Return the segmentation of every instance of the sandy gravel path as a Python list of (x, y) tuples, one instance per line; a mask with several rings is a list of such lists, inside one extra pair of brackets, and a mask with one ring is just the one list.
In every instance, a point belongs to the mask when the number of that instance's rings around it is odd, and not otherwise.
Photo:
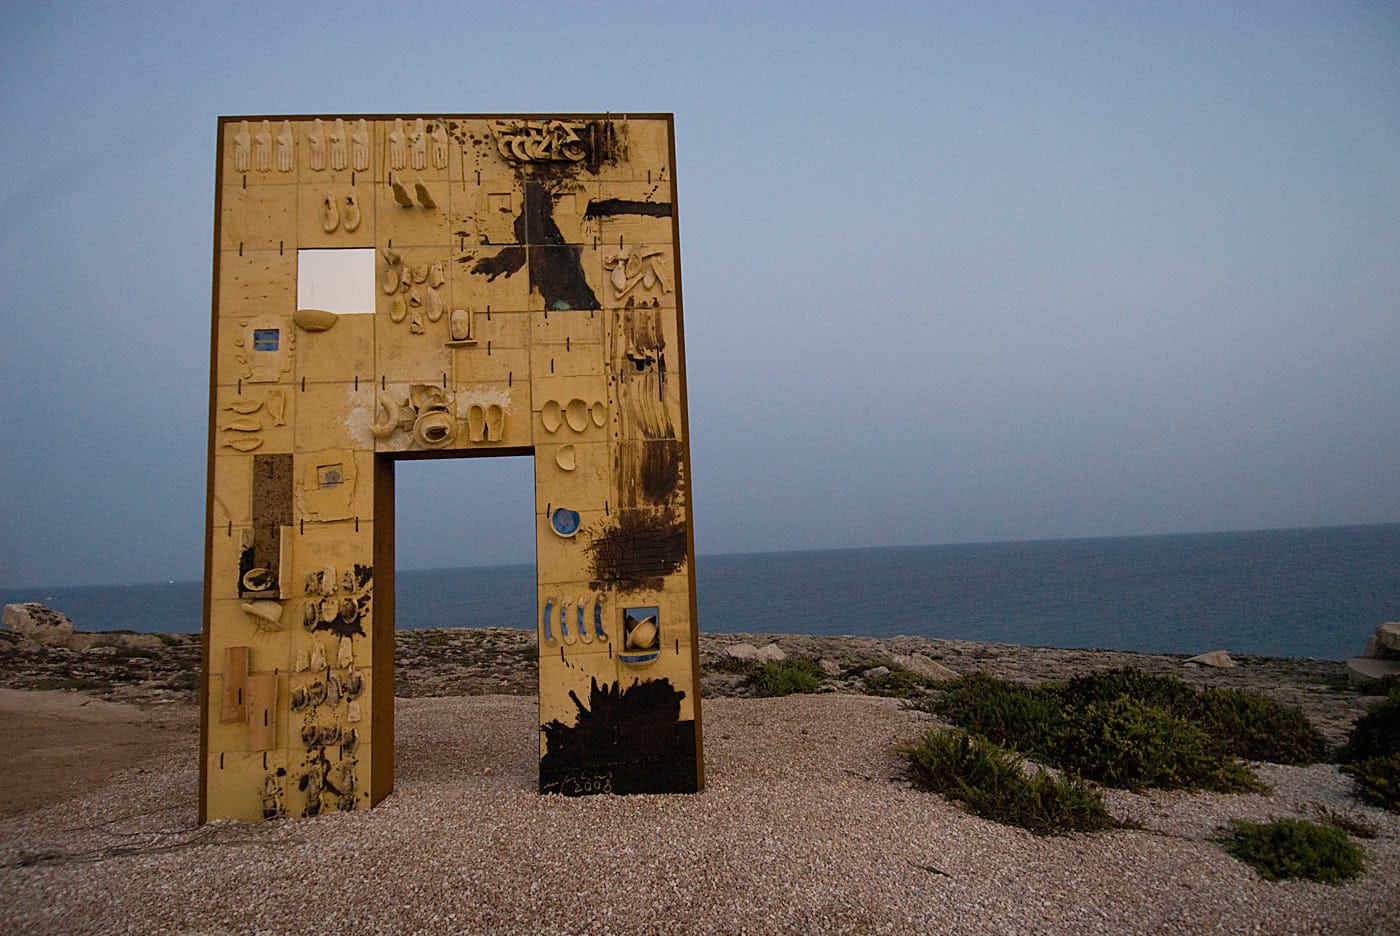
[[(375, 811), (249, 826), (225, 821), (195, 828), (195, 736), (173, 729), (182, 717), (195, 724), (192, 706), (151, 712), (124, 704), (97, 711), (148, 739), (127, 766), (51, 797), (47, 804), (0, 819), (0, 917), (8, 931), (32, 933), (651, 933), (1400, 933), (1400, 817), (1355, 806), (1334, 767), (1263, 768), (1274, 796), (1113, 795), (1112, 808), (1147, 828), (1092, 836), (1043, 839), (977, 819), (904, 783), (896, 748), (936, 722), (887, 699), (832, 694), (778, 699), (711, 699), (705, 705), (708, 790), (697, 796), (564, 799), (535, 794), (535, 700), (520, 695), (400, 699), (397, 790)], [(1307, 813), (1319, 804), (1365, 816), (1381, 826), (1381, 837), (1364, 843), (1369, 873), (1346, 887), (1262, 881), (1207, 839), (1227, 819)], [(62, 735), (88, 715), (45, 693), (24, 693), (44, 698), (33, 708)], [(16, 699), (6, 693), (0, 715), (14, 716)], [(12, 771), (16, 759), (7, 745), (0, 769)]]

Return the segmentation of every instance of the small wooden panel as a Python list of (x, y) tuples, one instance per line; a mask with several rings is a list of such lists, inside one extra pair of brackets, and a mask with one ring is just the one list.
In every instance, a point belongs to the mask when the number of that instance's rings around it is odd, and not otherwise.
[(223, 674), (223, 694), (220, 712), (221, 723), (236, 723), (247, 720), (247, 706), (246, 702), (247, 688), (249, 647), (244, 646), (233, 646), (225, 648)]
[(253, 674), (247, 678), (248, 725), (248, 751), (266, 751), (276, 747), (276, 728), (278, 685), (277, 674)]

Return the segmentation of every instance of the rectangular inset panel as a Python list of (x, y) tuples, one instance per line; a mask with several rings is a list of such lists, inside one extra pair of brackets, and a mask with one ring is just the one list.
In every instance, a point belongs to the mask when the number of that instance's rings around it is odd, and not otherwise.
[(223, 694), (219, 720), (224, 723), (234, 723), (246, 721), (247, 717), (246, 692), (247, 688), (249, 647), (244, 646), (226, 647), (224, 655), (223, 680)]
[(253, 456), (252, 501), (253, 522), (252, 541), (240, 557), (240, 598), (278, 598), (283, 554), (282, 547), (282, 528), (293, 522), (293, 458), (289, 453)]

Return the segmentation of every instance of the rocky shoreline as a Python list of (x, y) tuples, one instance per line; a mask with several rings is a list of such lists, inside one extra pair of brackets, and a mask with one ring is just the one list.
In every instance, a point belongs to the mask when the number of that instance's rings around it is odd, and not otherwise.
[[(822, 660), (826, 675), (819, 692), (876, 695), (869, 671), (918, 655), (960, 675), (976, 672), (1032, 683), (1068, 678), (1097, 669), (1131, 666), (1150, 672), (1174, 675), (1194, 685), (1248, 689), (1301, 708), (1330, 739), (1338, 742), (1375, 697), (1348, 686), (1345, 664), (1339, 661), (1235, 655), (1235, 667), (1221, 668), (1189, 664), (1185, 656), (1112, 651), (1044, 648), (903, 636), (888, 638), (778, 634), (702, 634), (700, 640), (703, 697), (748, 697), (757, 693), (747, 680), (749, 665), (731, 655), (730, 649), (743, 643), (757, 648), (776, 644), (784, 655)], [(160, 635), (122, 633), (75, 634), (71, 645), (51, 646), (8, 631), (0, 631), (0, 687), (35, 690), (64, 689), (108, 700), (149, 704), (197, 702), (200, 641), (199, 634)], [(396, 631), (396, 695), (405, 698), (536, 694), (536, 638), (534, 631), (508, 628), (449, 628)]]

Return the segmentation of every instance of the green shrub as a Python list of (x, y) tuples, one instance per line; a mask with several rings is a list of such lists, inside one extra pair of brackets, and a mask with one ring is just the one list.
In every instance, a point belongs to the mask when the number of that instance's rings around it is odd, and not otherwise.
[(761, 696), (783, 696), (791, 694), (815, 692), (820, 685), (822, 675), (818, 662), (812, 658), (795, 657), (786, 660), (763, 663), (754, 668), (746, 682), (755, 687)]
[(1196, 724), (1233, 755), (1250, 760), (1299, 766), (1320, 762), (1327, 757), (1328, 747), (1325, 738), (1308, 720), (1301, 710), (1254, 693), (1231, 689), (1211, 689), (1197, 694), (1178, 712)]
[(1262, 791), (1265, 787), (1249, 770), (1224, 751), (1205, 732), (1188, 721), (1161, 708), (1126, 696), (1069, 709), (1063, 728), (1056, 737), (1053, 764), (1107, 785), (1135, 791), (1147, 788), (1178, 789), (1206, 789), (1222, 792)]
[(1340, 760), (1344, 763), (1354, 763), (1378, 757), (1400, 754), (1400, 690), (1395, 690), (1361, 717), (1354, 726), (1347, 742), (1339, 753)]
[(1364, 857), (1360, 848), (1340, 829), (1332, 825), (1296, 819), (1279, 819), (1266, 823), (1233, 822), (1231, 828), (1221, 839), (1226, 850), (1235, 857), (1251, 865), (1267, 880), (1298, 878), (1329, 884), (1337, 884), (1360, 875), (1364, 869)]
[(981, 735), (994, 742), (1032, 756), (1046, 757), (1053, 751), (1042, 743), (1061, 731), (1065, 715), (1059, 699), (1052, 688), (1026, 686), (977, 673), (962, 677), (947, 684), (942, 695), (923, 707), (953, 722), (971, 733)]
[(1340, 769), (1354, 779), (1358, 797), (1364, 802), (1390, 810), (1400, 812), (1400, 753), (1383, 756), (1376, 756), (1345, 765)]
[(1054, 777), (1041, 768), (1028, 776), (1020, 756), (984, 738), (956, 730), (927, 732), (917, 745), (904, 751), (911, 762), (911, 775), (916, 785), (964, 803), (973, 814), (1005, 824), (1014, 825), (1040, 835), (1093, 831), (1118, 825), (1107, 813), (1099, 796), (1076, 781)]
[(1169, 711), (1191, 703), (1197, 694), (1193, 688), (1175, 677), (1148, 674), (1131, 667), (1098, 671), (1072, 679), (1065, 685), (1064, 696), (1068, 703), (1081, 706), (1096, 703), (1107, 702), (1126, 697)]

